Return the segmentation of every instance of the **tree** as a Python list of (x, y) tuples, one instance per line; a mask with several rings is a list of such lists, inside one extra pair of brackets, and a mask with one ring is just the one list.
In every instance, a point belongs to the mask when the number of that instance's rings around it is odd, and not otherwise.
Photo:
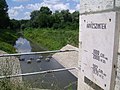
[(11, 20), (10, 21), (10, 27), (13, 31), (14, 30), (20, 29), (20, 21), (13, 19)]
[(72, 13), (72, 22), (80, 23), (79, 22), (79, 11), (76, 11)]
[(9, 19), (7, 11), (8, 11), (8, 6), (5, 0), (0, 0), (0, 28), (7, 28), (9, 25)]
[(70, 14), (69, 10), (62, 10), (61, 12), (63, 19), (64, 17), (64, 22), (71, 22), (72, 21), (71, 12)]
[(36, 11), (31, 12), (30, 18), (31, 16), (31, 20), (34, 20), (37, 15), (39, 15), (39, 11), (38, 10), (34, 10)]
[(56, 29), (62, 28), (65, 29), (63, 28), (71, 29), (75, 30), (78, 29), (79, 25), (79, 12), (75, 11), (74, 13), (70, 13), (69, 10), (55, 11), (53, 14), (52, 11), (47, 7), (41, 7), (40, 10), (34, 11), (32, 12), (30, 16), (31, 18), (29, 22), (28, 22), (31, 27), (36, 28), (49, 28), (53, 27), (51, 28)]
[(30, 16), (31, 18), (31, 22), (30, 20), (32, 27), (36, 28), (40, 27), (41, 28), (52, 27), (53, 26), (53, 22), (52, 11), (47, 7), (41, 7), (39, 11), (33, 11)]
[(72, 13), (72, 24), (73, 22), (72, 27), (72, 28), (77, 29), (79, 28), (79, 11), (76, 11)]
[(51, 15), (52, 13), (52, 11), (47, 7), (41, 7), (40, 10), (41, 15), (42, 14)]

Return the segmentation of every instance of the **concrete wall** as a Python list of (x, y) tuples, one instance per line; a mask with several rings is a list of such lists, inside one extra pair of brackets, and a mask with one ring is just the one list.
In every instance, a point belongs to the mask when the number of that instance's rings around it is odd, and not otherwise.
[[(14, 57), (0, 57), (0, 76), (4, 76), (4, 74), (8, 75), (12, 75), (21, 74), (20, 62), (19, 62), (18, 58)], [(16, 78), (12, 78), (10, 79), (12, 83), (16, 83), (15, 84), (23, 82), (22, 81), (22, 77), (14, 77)], [(6, 52), (2, 51), (0, 51), (0, 54), (6, 54)]]
[[(59, 62), (62, 66), (66, 68), (77, 67), (78, 65), (78, 51), (77, 53), (78, 50), (79, 49), (71, 45), (68, 44), (61, 49), (62, 50), (75, 50), (77, 51), (67, 52), (57, 53), (53, 55), (53, 58)], [(70, 70), (70, 71), (74, 76), (78, 77), (78, 73), (77, 70)]]

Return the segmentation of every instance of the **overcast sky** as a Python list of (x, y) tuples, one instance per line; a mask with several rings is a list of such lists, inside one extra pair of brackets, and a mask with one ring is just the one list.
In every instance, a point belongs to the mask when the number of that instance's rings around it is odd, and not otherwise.
[(69, 12), (74, 12), (75, 10), (79, 10), (79, 0), (6, 0), (9, 7), (8, 13), (11, 20), (12, 19), (18, 19), (16, 20), (25, 19), (30, 19), (30, 12), (35, 11), (33, 10), (38, 10), (41, 8), (39, 7), (45, 6), (49, 7), (53, 12), (56, 10), (64, 10), (68, 9), (71, 11)]

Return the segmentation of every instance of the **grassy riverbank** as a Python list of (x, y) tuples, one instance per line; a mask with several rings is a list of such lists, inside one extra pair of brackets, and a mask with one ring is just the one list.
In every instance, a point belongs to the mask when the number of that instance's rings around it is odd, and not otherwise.
[(13, 46), (15, 42), (18, 37), (15, 32), (7, 29), (0, 29), (0, 50), (2, 50), (9, 53), (14, 53), (15, 51), (15, 50)]
[[(37, 29), (29, 28), (31, 29), (26, 29), (24, 30), (24, 34), (25, 38), (26, 38), (31, 41), (33, 42), (31, 43), (35, 43), (39, 46), (46, 50), (56, 50), (61, 48), (67, 44), (70, 44), (74, 46), (78, 47), (78, 30), (74, 30), (62, 29), (58, 29), (54, 30), (49, 28), (50, 29)], [(14, 53), (15, 51), (14, 47), (12, 46), (16, 43), (15, 42), (19, 36), (14, 32), (14, 31), (6, 29), (4, 30), (0, 30), (0, 50), (2, 50), (9, 53)]]
[(78, 30), (69, 30), (65, 29), (67, 30), (63, 29), (64, 30), (60, 29), (55, 30), (51, 29), (35, 29), (29, 28), (31, 29), (26, 29), (24, 30), (24, 34), (25, 38), (26, 38), (36, 43), (39, 43), (37, 44), (48, 49), (49, 50), (54, 50), (59, 49), (66, 45), (66, 44), (70, 44), (77, 47), (78, 45)]

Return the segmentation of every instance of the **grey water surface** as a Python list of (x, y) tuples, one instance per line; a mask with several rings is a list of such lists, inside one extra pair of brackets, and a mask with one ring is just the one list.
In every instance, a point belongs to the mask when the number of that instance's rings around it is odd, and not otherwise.
[[(24, 81), (32, 87), (35, 88), (41, 88), (53, 90), (77, 90), (77, 86), (76, 81), (77, 83), (77, 78), (73, 76), (70, 72), (66, 71), (62, 71), (58, 72), (48, 73), (43, 74), (27, 76), (22, 77)], [(60, 65), (58, 61), (53, 58), (50, 59), (50, 61), (47, 61), (45, 60), (47, 56), (49, 56), (48, 54), (44, 55), (26, 55), (19, 57), (25, 60), (21, 61), (20, 62), (22, 73), (38, 72), (40, 71), (56, 69), (64, 68), (61, 64)], [(24, 53), (22, 52), (32, 52), (30, 51), (34, 48), (32, 47), (31, 47), (30, 43), (27, 39), (20, 37), (16, 42), (15, 46), (16, 50), (20, 53), (20, 52)], [(40, 57), (38, 56), (43, 56), (43, 59), (42, 57), (41, 62), (37, 62), (36, 60)], [(32, 63), (28, 63), (28, 60), (32, 61), (30, 62)], [(43, 51), (41, 50), (43, 49), (39, 48), (37, 49)]]

